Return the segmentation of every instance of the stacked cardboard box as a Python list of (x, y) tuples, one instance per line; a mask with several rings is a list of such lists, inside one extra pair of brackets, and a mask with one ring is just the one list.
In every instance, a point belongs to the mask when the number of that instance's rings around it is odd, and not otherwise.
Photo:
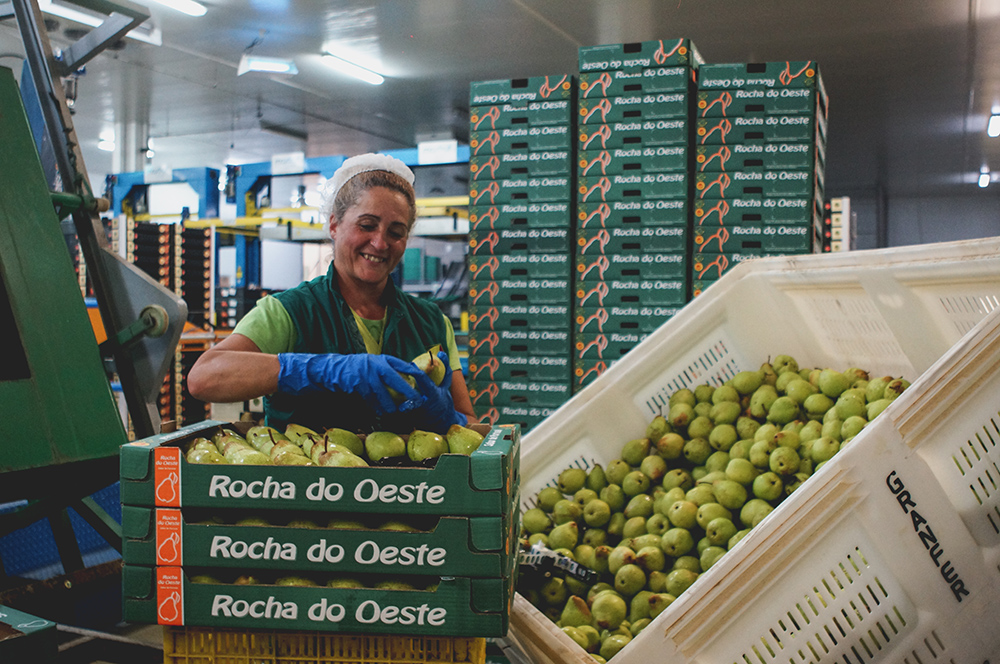
[(827, 96), (815, 61), (703, 65), (699, 71), (696, 130), (696, 162), (693, 239), (694, 253), (691, 268), (692, 293), (696, 295), (742, 260), (767, 255), (812, 253), (819, 250), (819, 233), (822, 227), (827, 109)]
[(347, 468), (324, 466), (274, 466), (189, 463), (183, 451), (196, 440), (232, 431), (245, 436), (252, 423), (206, 422), (125, 445), (121, 454), (124, 618), (130, 622), (211, 627), (298, 630), (349, 633), (484, 637), (506, 634), (516, 578), (519, 523), (519, 430), (517, 426), (477, 427), (486, 437), (471, 455), (443, 454), (431, 466)]
[(526, 429), (538, 423), (570, 397), (570, 294), (572, 271), (572, 226), (575, 161), (572, 130), (575, 116), (575, 79), (568, 75), (472, 82), (471, 87), (469, 248), (469, 388), (476, 411), (492, 424), (516, 422)]
[(689, 298), (689, 201), (691, 194), (693, 158), (691, 135), (695, 75), (702, 59), (689, 39), (679, 39), (584, 47), (579, 50), (578, 166), (573, 345), (574, 390), (582, 388), (676, 312)]

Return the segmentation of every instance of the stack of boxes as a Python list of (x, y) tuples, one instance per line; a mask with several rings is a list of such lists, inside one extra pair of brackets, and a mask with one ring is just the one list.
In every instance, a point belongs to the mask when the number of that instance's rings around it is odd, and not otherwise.
[(692, 293), (696, 295), (741, 261), (760, 256), (810, 253), (820, 251), (827, 114), (827, 99), (817, 65), (812, 61), (705, 65), (699, 69), (696, 130), (696, 165), (694, 209), (694, 252), (691, 275)]
[(486, 438), (472, 454), (443, 454), (431, 466), (347, 468), (323, 466), (189, 464), (183, 452), (198, 439), (235, 434), (247, 437), (251, 423), (239, 422), (224, 426), (212, 421), (122, 446), (121, 460), (124, 618), (129, 622), (201, 627), (447, 637), (498, 637), (506, 634), (517, 575), (519, 519), (519, 431), (516, 426), (478, 427)]
[(543, 419), (569, 398), (571, 389), (570, 342), (571, 246), (575, 163), (573, 147), (575, 80), (570, 74), (521, 79), (474, 82), (471, 86), (470, 132), (469, 335), (469, 388), (475, 409), (487, 422), (518, 423), (526, 430)]
[(691, 140), (694, 82), (701, 58), (690, 40), (680, 39), (586, 47), (579, 50), (578, 166), (573, 333), (574, 390), (581, 389), (675, 313), (689, 298), (689, 201), (691, 194), (693, 155)]

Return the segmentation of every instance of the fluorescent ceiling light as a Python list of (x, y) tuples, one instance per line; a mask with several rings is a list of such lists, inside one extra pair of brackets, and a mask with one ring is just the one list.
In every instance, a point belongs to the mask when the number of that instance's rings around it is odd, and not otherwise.
[(97, 146), (99, 150), (109, 152), (113, 152), (115, 149), (115, 144), (114, 140), (100, 139)]
[(1000, 136), (1000, 114), (993, 114), (989, 120), (987, 129), (987, 133), (989, 137), (996, 137)]
[(384, 81), (384, 77), (376, 72), (334, 55), (328, 53), (323, 55), (323, 62), (328, 66), (340, 72), (362, 80), (373, 85), (381, 85)]
[(193, 0), (151, 0), (152, 2), (175, 10), (190, 16), (197, 17), (203, 16), (207, 11), (205, 6)]
[[(77, 8), (55, 2), (51, 0), (39, 0), (38, 4), (40, 11), (72, 21), (95, 28), (101, 25), (107, 17), (101, 15), (87, 12)], [(162, 32), (157, 28), (146, 24), (136, 27), (125, 35), (130, 38), (157, 46), (162, 45)]]
[(978, 181), (978, 186), (981, 188), (986, 188), (990, 184), (991, 180), (991, 176), (989, 172), (984, 172), (980, 173)]
[(238, 76), (242, 75), (250, 71), (257, 71), (283, 74), (296, 75), (298, 71), (294, 61), (290, 59), (265, 57), (252, 55), (244, 53), (241, 58), (238, 68)]

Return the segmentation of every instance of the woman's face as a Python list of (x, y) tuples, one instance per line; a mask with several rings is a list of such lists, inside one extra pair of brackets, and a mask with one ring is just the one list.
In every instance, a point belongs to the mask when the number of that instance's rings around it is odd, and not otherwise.
[(374, 187), (363, 192), (355, 205), (349, 208), (341, 219), (332, 219), (330, 235), (334, 243), (334, 262), (340, 277), (368, 284), (384, 284), (401, 259), (406, 247), (409, 231), (409, 206), (406, 197), (401, 193), (382, 187)]

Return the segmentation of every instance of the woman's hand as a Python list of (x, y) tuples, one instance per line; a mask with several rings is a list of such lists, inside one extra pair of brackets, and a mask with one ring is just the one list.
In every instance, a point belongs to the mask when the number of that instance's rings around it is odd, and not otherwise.
[(469, 422), (466, 415), (456, 410), (451, 393), (452, 379), (452, 371), (447, 353), (442, 351), (438, 355), (446, 367), (446, 372), (440, 386), (436, 385), (427, 375), (422, 372), (415, 376), (417, 390), (425, 400), (421, 408), (424, 415), (421, 425), (427, 429), (443, 434), (453, 424), (465, 425)]
[[(379, 416), (399, 411), (408, 411), (419, 407), (425, 403), (425, 398), (408, 383), (401, 374), (413, 376), (418, 382), (421, 377), (426, 378), (425, 373), (411, 363), (389, 355), (355, 354), (320, 354), (280, 353), (278, 357), (280, 364), (278, 383), (279, 390), (293, 395), (325, 389), (327, 390), (360, 394)], [(390, 389), (403, 396), (398, 405)]]

